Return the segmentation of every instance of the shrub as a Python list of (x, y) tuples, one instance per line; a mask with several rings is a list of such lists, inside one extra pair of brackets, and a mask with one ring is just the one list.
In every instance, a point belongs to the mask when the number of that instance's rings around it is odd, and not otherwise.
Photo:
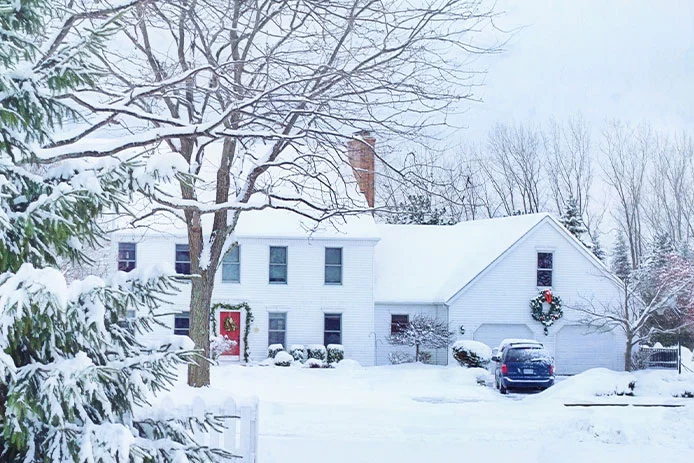
[(323, 361), (313, 358), (308, 358), (304, 364), (303, 366), (306, 368), (322, 368), (324, 363)]
[(275, 354), (274, 360), (274, 364), (277, 366), (286, 367), (291, 366), (294, 360), (292, 356), (288, 353), (284, 351), (280, 351)]
[(414, 363), (414, 357), (410, 354), (404, 352), (398, 351), (393, 351), (388, 354), (388, 359), (392, 365), (397, 365), (407, 363)]
[(420, 351), (419, 354), (419, 359), (418, 361), (425, 364), (432, 364), (432, 356), (431, 352), (424, 351)]
[(311, 345), (307, 346), (307, 357), (310, 359), (315, 359), (325, 361), (327, 357), (327, 354), (325, 346), (315, 344), (317, 345)]
[(306, 361), (306, 354), (305, 349), (303, 345), (293, 345), (291, 346), (290, 347), (290, 353), (294, 360), (303, 363)]
[(227, 336), (218, 335), (220, 336), (215, 336), (210, 339), (210, 356), (212, 360), (216, 360), (225, 352), (237, 345), (236, 341), (228, 339)]
[(268, 358), (272, 358), (274, 359), (279, 352), (284, 351), (284, 348), (282, 344), (271, 344), (268, 348)]
[(480, 342), (467, 340), (462, 340), (454, 343), (452, 347), (453, 356), (460, 365), (470, 368), (485, 368), (491, 360), (492, 352), (488, 346)]
[(337, 363), (344, 359), (344, 347), (340, 344), (329, 344), (327, 347), (327, 360), (329, 364)]

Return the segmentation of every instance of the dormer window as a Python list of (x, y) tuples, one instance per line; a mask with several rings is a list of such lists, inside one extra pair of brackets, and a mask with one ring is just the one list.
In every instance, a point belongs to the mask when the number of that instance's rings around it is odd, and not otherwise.
[(537, 252), (537, 287), (551, 287), (553, 282), (553, 253), (549, 252)]

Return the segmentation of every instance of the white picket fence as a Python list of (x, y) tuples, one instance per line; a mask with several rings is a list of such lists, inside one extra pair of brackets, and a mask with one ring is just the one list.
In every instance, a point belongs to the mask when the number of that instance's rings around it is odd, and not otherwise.
[(245, 400), (238, 404), (233, 398), (228, 398), (222, 406), (207, 406), (202, 398), (196, 397), (190, 405), (182, 406), (164, 402), (160, 405), (168, 409), (175, 408), (177, 414), (202, 418), (208, 413), (212, 413), (216, 416), (223, 417), (224, 429), (220, 432), (211, 429), (207, 432), (195, 432), (197, 443), (211, 447), (224, 449), (238, 457), (235, 461), (241, 463), (256, 463), (257, 459), (258, 431), (258, 404), (257, 399)]

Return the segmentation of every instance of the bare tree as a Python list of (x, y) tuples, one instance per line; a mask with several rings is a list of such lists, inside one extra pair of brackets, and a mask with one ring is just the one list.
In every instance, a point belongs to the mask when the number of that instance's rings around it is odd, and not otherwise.
[(452, 344), (454, 335), (447, 323), (434, 317), (422, 314), (417, 314), (406, 324), (402, 326), (400, 331), (389, 335), (387, 341), (394, 345), (398, 345), (415, 347), (415, 361), (420, 362), (422, 359), (420, 348), (426, 348), (435, 349), (446, 348)]
[[(191, 335), (197, 347), (209, 353), (209, 309), (215, 274), (231, 243), (229, 239), (243, 211), (272, 208), (289, 210), (320, 221), (373, 208), (349, 193), (356, 190), (342, 145), (359, 129), (369, 129), (390, 137), (406, 137), (415, 142), (431, 128), (446, 126), (447, 116), (470, 98), (475, 75), (466, 62), (471, 55), (493, 51), (473, 39), (493, 15), (476, 0), (421, 0), (415, 7), (396, 0), (307, 0), (302, 2), (218, 0), (150, 0), (120, 18), (128, 27), (116, 37), (116, 44), (102, 51), (100, 64), (109, 76), (94, 90), (77, 92), (64, 98), (88, 108), (93, 114), (76, 133), (56, 141), (42, 154), (54, 161), (86, 156), (109, 157), (128, 149), (144, 157), (142, 163), (162, 178), (175, 181), (176, 190), (156, 182), (137, 183), (137, 188), (153, 202), (152, 212), (166, 213), (180, 220), (187, 230), (191, 261)], [(189, 385), (209, 385), (209, 366), (205, 364), (189, 368)]]
[(476, 165), (471, 162), (460, 152), (454, 155), (432, 150), (414, 150), (406, 154), (403, 159), (391, 159), (387, 165), (381, 166), (377, 191), (378, 202), (382, 207), (382, 211), (379, 215), (389, 222), (398, 220), (389, 217), (413, 206), (413, 201), (425, 206), (432, 211), (436, 211), (441, 223), (451, 224), (466, 220), (473, 220), (481, 215), (481, 205), (477, 201), (476, 184), (478, 175), (474, 170)]
[(646, 210), (648, 221), (652, 230), (657, 233), (666, 233), (678, 243), (689, 243), (694, 235), (694, 145), (690, 136), (686, 134), (682, 134), (673, 141), (664, 141), (658, 150), (653, 162), (653, 168), (650, 174), (649, 182), (650, 186)]
[[(638, 271), (633, 273), (626, 283), (621, 282), (621, 296), (611, 302), (588, 300), (571, 308), (582, 314), (580, 321), (599, 333), (616, 329), (621, 330), (626, 338), (624, 368), (629, 372), (632, 368), (632, 354), (634, 347), (648, 340), (656, 333), (675, 333), (682, 329), (692, 325), (692, 300), (694, 300), (694, 265), (689, 261), (671, 254), (668, 264), (657, 272), (646, 277), (640, 276)], [(674, 324), (662, 327), (659, 323), (658, 319), (675, 320)], [(646, 293), (650, 294), (647, 301), (641, 296)]]
[(544, 209), (543, 164), (542, 147), (540, 134), (537, 130), (521, 126), (509, 126), (499, 124), (489, 135), (489, 153), (487, 158), (481, 162), (481, 167), (487, 179), (497, 196), (506, 215), (511, 215), (517, 213), (532, 213), (539, 212)]
[(644, 243), (644, 221), (643, 217), (648, 173), (652, 155), (656, 145), (656, 140), (652, 130), (647, 125), (634, 130), (617, 122), (612, 122), (605, 130), (603, 134), (603, 145), (602, 149), (604, 156), (603, 171), (605, 180), (615, 193), (617, 202), (616, 209), (613, 213), (620, 227), (624, 232), (629, 248), (632, 265), (635, 269), (641, 260)]
[(589, 209), (593, 179), (591, 132), (581, 117), (570, 118), (566, 125), (561, 125), (555, 120), (550, 121), (548, 133), (544, 136), (545, 149), (548, 161), (545, 165), (546, 175), (554, 203), (555, 211), (562, 213), (570, 197), (576, 201), (579, 215), (588, 222)]

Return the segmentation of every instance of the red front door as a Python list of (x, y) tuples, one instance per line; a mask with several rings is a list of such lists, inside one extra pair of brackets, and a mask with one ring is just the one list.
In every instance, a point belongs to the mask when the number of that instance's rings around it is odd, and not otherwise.
[(241, 321), (240, 312), (221, 311), (219, 314), (220, 319), (219, 320), (220, 334), (230, 340), (235, 341), (236, 344), (222, 354), (223, 355), (238, 356), (240, 352), (240, 337)]

